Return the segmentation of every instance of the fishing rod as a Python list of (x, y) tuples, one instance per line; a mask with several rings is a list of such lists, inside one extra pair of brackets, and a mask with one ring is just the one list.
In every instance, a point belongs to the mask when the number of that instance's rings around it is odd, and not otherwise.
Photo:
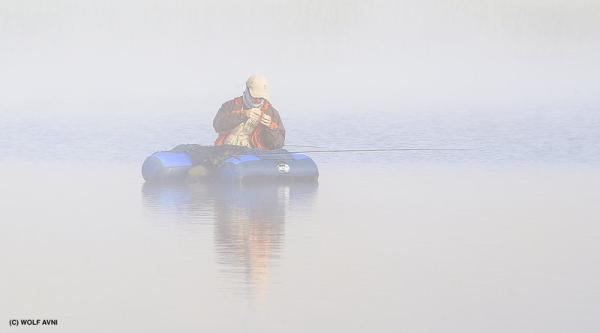
[(259, 156), (278, 155), (282, 155), (300, 153), (342, 153), (365, 152), (383, 152), (406, 151), (462, 151), (473, 150), (470, 148), (377, 148), (375, 149), (339, 149), (317, 150), (305, 150), (282, 152), (271, 152), (267, 154), (262, 154)]
[(310, 148), (325, 149), (327, 148), (319, 146), (311, 145), (301, 145), (289, 144), (285, 144), (286, 147), (293, 147)]
[(347, 149), (325, 150), (309, 150), (289, 152), (290, 153), (328, 153), (349, 152), (378, 152), (401, 151), (453, 151), (472, 150), (465, 148), (380, 148), (378, 149)]

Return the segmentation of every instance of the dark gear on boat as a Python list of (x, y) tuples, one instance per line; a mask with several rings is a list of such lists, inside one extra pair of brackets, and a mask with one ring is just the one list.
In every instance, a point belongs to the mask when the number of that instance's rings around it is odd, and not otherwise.
[(221, 163), (230, 157), (239, 154), (248, 150), (246, 147), (225, 145), (221, 146), (204, 146), (197, 144), (180, 144), (170, 150), (173, 152), (184, 152), (188, 154), (191, 160), (193, 165), (203, 165), (211, 169), (218, 167)]

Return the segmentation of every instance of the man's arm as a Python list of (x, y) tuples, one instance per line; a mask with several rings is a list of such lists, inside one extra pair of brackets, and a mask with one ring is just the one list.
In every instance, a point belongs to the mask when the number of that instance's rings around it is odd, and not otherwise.
[(247, 119), (246, 115), (242, 112), (234, 111), (233, 102), (230, 101), (223, 104), (217, 113), (213, 121), (213, 126), (216, 132), (220, 133), (224, 132), (228, 132)]
[(285, 129), (281, 119), (278, 112), (275, 108), (271, 107), (271, 116), (270, 114), (271, 119), (270, 124), (267, 126), (263, 124), (264, 128), (261, 134), (261, 140), (263, 145), (264, 145), (269, 149), (278, 149), (283, 147), (285, 139)]

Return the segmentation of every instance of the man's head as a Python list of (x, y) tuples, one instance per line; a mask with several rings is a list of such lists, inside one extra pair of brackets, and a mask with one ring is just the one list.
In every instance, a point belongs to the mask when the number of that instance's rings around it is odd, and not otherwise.
[(269, 99), (267, 79), (262, 75), (251, 75), (246, 82), (246, 86), (254, 100), (262, 98), (267, 100)]

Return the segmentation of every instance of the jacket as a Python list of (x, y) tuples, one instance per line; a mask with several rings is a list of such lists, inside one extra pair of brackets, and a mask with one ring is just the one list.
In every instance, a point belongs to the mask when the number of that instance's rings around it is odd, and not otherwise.
[[(272, 121), (269, 127), (259, 124), (250, 135), (250, 144), (252, 148), (256, 148), (272, 150), (282, 148), (285, 140), (285, 129), (278, 112), (269, 102), (265, 100), (261, 110), (264, 114), (271, 116)], [(227, 137), (235, 127), (248, 119), (244, 113), (243, 102), (242, 97), (238, 97), (223, 104), (217, 113), (213, 121), (213, 126), (218, 135), (214, 145), (218, 146), (223, 145)]]

